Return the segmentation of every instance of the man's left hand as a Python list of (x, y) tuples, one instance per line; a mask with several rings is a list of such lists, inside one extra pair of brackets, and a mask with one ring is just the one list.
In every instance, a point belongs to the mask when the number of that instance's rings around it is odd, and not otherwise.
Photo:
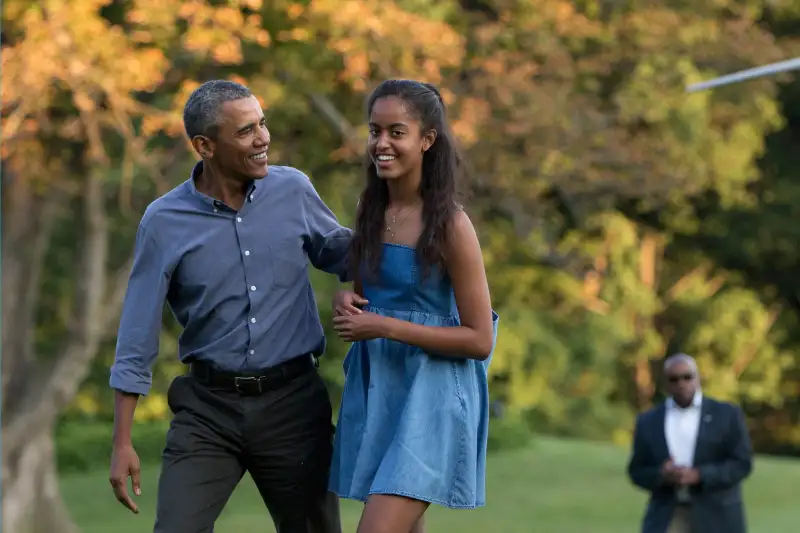
[(333, 309), (336, 316), (361, 314), (362, 310), (358, 307), (366, 305), (369, 303), (365, 298), (355, 292), (347, 290), (341, 290), (336, 293), (333, 302)]
[(700, 481), (700, 477), (699, 472), (696, 468), (685, 468), (681, 470), (679, 477), (679, 484), (689, 486), (693, 485), (697, 485)]
[(333, 317), (334, 329), (343, 340), (351, 342), (385, 337), (385, 328), (387, 321), (386, 317), (370, 312), (363, 312), (359, 314), (339, 316)]

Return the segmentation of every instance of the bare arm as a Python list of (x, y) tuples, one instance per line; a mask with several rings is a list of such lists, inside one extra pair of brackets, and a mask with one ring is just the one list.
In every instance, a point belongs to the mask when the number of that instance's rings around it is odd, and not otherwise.
[(461, 325), (454, 327), (424, 326), (393, 318), (385, 318), (385, 338), (417, 346), (430, 353), (484, 360), (490, 356), (494, 343), (493, 318), (489, 290), (479, 242), (474, 227), (466, 213), (458, 210), (450, 227), (445, 253), (447, 258), (447, 270), (452, 282)]
[(134, 414), (139, 398), (138, 394), (124, 392), (119, 390), (115, 390), (114, 403), (113, 446), (127, 446), (131, 445), (131, 432), (134, 418)]

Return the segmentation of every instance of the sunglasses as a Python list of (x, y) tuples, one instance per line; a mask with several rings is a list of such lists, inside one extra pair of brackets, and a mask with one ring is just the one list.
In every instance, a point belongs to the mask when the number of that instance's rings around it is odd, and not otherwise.
[(668, 379), (669, 383), (675, 384), (681, 381), (691, 381), (695, 378), (693, 373), (685, 373), (687, 374), (673, 375), (669, 376)]

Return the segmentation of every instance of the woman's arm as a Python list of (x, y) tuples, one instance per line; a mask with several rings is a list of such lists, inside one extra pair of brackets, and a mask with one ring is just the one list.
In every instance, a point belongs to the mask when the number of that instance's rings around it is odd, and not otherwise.
[(479, 242), (474, 227), (466, 213), (460, 210), (455, 215), (449, 230), (445, 253), (447, 260), (447, 270), (452, 282), (461, 325), (456, 327), (425, 326), (393, 318), (385, 318), (385, 338), (417, 346), (430, 353), (484, 360), (491, 354), (494, 342), (492, 311), (489, 290)]

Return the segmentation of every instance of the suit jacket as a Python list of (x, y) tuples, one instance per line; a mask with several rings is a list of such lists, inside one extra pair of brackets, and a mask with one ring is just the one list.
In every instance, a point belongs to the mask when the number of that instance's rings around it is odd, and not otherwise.
[[(700, 483), (690, 488), (691, 502), (692, 533), (746, 533), (746, 519), (742, 500), (741, 483), (752, 472), (752, 448), (743, 413), (739, 407), (703, 396), (693, 466), (700, 472)], [(641, 533), (666, 533), (676, 504), (675, 487), (664, 484), (660, 472), (662, 464), (670, 458), (665, 432), (666, 403), (662, 403), (637, 417), (632, 451), (627, 470), (630, 480), (637, 486), (649, 492), (650, 496), (641, 529)]]

